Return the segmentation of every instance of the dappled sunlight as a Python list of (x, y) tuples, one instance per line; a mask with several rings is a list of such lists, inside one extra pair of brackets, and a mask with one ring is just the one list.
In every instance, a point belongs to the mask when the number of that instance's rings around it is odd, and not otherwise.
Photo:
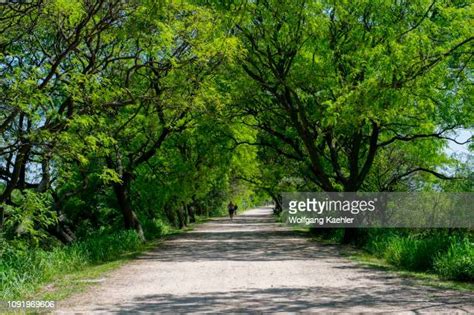
[(123, 314), (134, 312), (210, 312), (217, 310), (228, 312), (244, 312), (249, 309), (261, 312), (298, 312), (302, 311), (337, 312), (364, 312), (369, 307), (379, 307), (379, 310), (403, 312), (438, 312), (449, 308), (454, 312), (467, 312), (468, 310), (456, 304), (463, 303), (469, 303), (468, 299), (450, 298), (445, 297), (441, 299), (434, 295), (429, 302), (425, 302), (425, 292), (419, 292), (413, 289), (408, 292), (398, 289), (366, 287), (362, 286), (354, 289), (330, 288), (315, 286), (310, 288), (297, 288), (291, 287), (248, 290), (239, 290), (227, 292), (214, 292), (201, 294), (179, 295), (164, 294), (160, 295), (148, 295), (116, 306), (110, 309), (98, 307), (96, 311), (107, 311)]
[[(226, 218), (215, 219), (199, 226), (191, 232), (175, 236), (157, 248), (141, 255), (137, 260), (112, 274), (109, 279), (83, 296), (74, 298), (64, 304), (76, 311), (103, 311), (120, 314), (143, 312), (240, 312), (250, 309), (259, 312), (339, 311), (358, 312), (378, 311), (417, 312), (435, 312), (439, 311), (464, 312), (474, 312), (473, 294), (449, 291), (423, 286), (414, 279), (401, 278), (392, 273), (361, 266), (341, 256), (337, 246), (320, 244), (310, 240), (301, 232), (293, 231), (288, 227), (275, 223), (269, 208), (259, 208), (242, 213), (232, 221)], [(84, 304), (84, 301), (95, 301), (94, 305)]]

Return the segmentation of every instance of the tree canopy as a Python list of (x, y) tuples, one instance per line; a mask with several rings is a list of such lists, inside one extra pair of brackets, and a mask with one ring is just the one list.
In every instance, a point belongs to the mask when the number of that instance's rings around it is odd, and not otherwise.
[(448, 141), (465, 142), (456, 138), (458, 130), (472, 130), (474, 125), (472, 59), (474, 52), (473, 5), (471, 1), (385, 1), (266, 0), (225, 2), (205, 1), (40, 0), (29, 3), (16, 2), (0, 6), (0, 230), (11, 238), (24, 236), (37, 241), (50, 234), (67, 243), (81, 233), (105, 227), (135, 229), (144, 239), (143, 222), (166, 220), (179, 228), (193, 221), (196, 215), (213, 213), (231, 199), (243, 204), (270, 197), (279, 205), (280, 192), (293, 190), (372, 191), (416, 189), (420, 184), (437, 186), (451, 178), (464, 178), (460, 184), (441, 184), (446, 189), (472, 190), (472, 159), (454, 159), (445, 152)]

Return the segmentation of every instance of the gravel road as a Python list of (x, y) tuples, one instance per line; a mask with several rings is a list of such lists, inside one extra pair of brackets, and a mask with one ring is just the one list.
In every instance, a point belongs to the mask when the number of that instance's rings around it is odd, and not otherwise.
[(198, 226), (195, 230), (178, 236), (106, 276), (104, 281), (85, 292), (60, 303), (57, 313), (84, 313), (97, 312), (106, 313), (175, 312), (309, 312), (391, 312), (412, 313), (427, 312), (474, 313), (474, 293), (442, 290), (421, 285), (413, 279), (399, 278), (395, 274), (363, 267), (341, 256), (337, 247), (311, 242), (303, 236), (275, 223), (272, 217), (270, 208), (259, 208), (248, 211), (231, 221), (222, 217)]

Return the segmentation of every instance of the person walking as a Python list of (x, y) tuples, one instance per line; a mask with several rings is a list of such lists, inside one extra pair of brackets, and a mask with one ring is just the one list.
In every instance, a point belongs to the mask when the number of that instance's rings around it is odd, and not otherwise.
[(233, 217), (235, 212), (235, 208), (236, 208), (234, 203), (231, 201), (230, 201), (227, 207), (228, 209), (230, 220), (233, 220)]

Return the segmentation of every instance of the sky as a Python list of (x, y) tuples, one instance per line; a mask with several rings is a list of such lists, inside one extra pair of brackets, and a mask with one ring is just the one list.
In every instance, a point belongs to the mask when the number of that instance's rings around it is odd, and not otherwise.
[[(456, 143), (452, 141), (448, 141), (448, 147), (446, 148), (446, 152), (450, 155), (456, 154), (457, 155), (467, 156), (471, 155), (472, 157), (473, 153), (474, 152), (469, 152), (468, 147), (469, 147), (469, 143), (462, 145)], [(469, 130), (467, 129), (461, 129), (456, 131), (456, 133), (453, 137), (456, 141), (460, 142), (464, 142), (470, 138), (474, 138), (474, 129)]]

